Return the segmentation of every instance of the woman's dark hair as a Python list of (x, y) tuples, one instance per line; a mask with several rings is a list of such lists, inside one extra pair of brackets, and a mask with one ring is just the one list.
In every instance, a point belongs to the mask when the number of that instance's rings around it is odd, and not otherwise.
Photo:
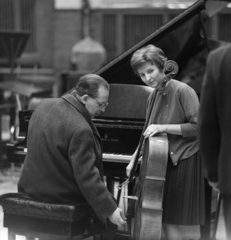
[(149, 62), (153, 65), (157, 66), (157, 69), (158, 67), (160, 71), (165, 71), (165, 63), (167, 60), (163, 51), (159, 48), (155, 46), (150, 44), (138, 50), (133, 54), (130, 63), (131, 61), (131, 66), (135, 74), (138, 74), (138, 68), (144, 63)]
[(109, 85), (103, 78), (98, 75), (94, 74), (87, 74), (85, 75), (81, 76), (75, 88), (76, 92), (79, 96), (82, 96), (86, 94), (95, 99), (96, 98), (98, 97), (98, 89), (102, 86), (109, 90), (110, 89)]

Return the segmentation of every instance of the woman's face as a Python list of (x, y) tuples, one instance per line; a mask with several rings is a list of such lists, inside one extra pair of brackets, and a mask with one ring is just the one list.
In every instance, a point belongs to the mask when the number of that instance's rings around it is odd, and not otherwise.
[(154, 65), (149, 62), (144, 62), (138, 69), (138, 71), (137, 71), (143, 82), (147, 85), (153, 88), (157, 88), (158, 86), (165, 76), (165, 74), (164, 72), (159, 70), (159, 68), (155, 65)]

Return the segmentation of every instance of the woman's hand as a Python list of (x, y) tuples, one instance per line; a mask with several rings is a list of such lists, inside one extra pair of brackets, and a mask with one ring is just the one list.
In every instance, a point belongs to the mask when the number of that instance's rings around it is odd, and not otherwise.
[(143, 135), (144, 135), (144, 138), (149, 138), (147, 137), (153, 136), (158, 133), (162, 133), (166, 131), (165, 126), (166, 125), (162, 125), (150, 124), (152, 125), (148, 126)]

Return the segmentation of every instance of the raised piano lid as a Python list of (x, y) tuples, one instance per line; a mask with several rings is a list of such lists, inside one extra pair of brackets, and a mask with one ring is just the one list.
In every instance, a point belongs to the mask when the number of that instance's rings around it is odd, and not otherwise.
[[(200, 19), (205, 20), (215, 14), (215, 12), (220, 10), (226, 6), (228, 2), (217, 2), (209, 1), (209, 5), (206, 5), (206, 1), (200, 0), (173, 19), (122, 54), (96, 72), (98, 74), (105, 78), (111, 85), (109, 100), (109, 104), (105, 112), (100, 115), (97, 119), (117, 119), (124, 120), (128, 119), (133, 120), (145, 120), (145, 115), (146, 103), (148, 96), (151, 92), (150, 88), (146, 87), (139, 77), (134, 74), (130, 65), (130, 60), (133, 53), (138, 49), (148, 44), (153, 44), (163, 49), (168, 59), (175, 60), (178, 64), (180, 69), (176, 78), (176, 79), (181, 80), (189, 74), (196, 71), (199, 69), (200, 73), (197, 72), (197, 78), (201, 81), (208, 51), (202, 34), (201, 33), (202, 27)], [(220, 43), (216, 41), (210, 41), (211, 47), (214, 48), (218, 47)], [(204, 66), (202, 68), (198, 67), (198, 62), (200, 65), (202, 60)]]
[[(190, 62), (190, 59), (194, 58), (197, 54), (205, 50), (207, 52), (203, 34), (201, 34), (202, 26), (198, 16), (201, 12), (201, 17), (204, 21), (225, 7), (228, 3), (224, 1), (213, 1), (199, 0), (172, 20), (170, 21), (125, 52), (117, 57), (112, 61), (97, 71), (95, 72), (103, 77), (110, 83), (131, 84), (144, 85), (137, 75), (134, 74), (130, 65), (130, 60), (133, 53), (138, 49), (149, 44), (153, 44), (163, 49), (168, 59), (175, 60), (179, 66), (179, 72), (175, 79), (181, 80), (187, 72), (187, 67)], [(219, 44), (220, 43), (210, 45), (218, 48)], [(202, 59), (205, 63), (206, 56)]]

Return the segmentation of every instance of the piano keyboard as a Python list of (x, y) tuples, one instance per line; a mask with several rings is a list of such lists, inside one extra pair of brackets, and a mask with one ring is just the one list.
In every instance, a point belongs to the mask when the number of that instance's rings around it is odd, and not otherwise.
[[(129, 163), (131, 159), (132, 155), (115, 154), (108, 153), (103, 153), (103, 161), (108, 162), (114, 162)], [(23, 148), (23, 149), (21, 152), (20, 150), (21, 154), (26, 154), (27, 152), (27, 148)], [(18, 153), (20, 151), (16, 152)]]

